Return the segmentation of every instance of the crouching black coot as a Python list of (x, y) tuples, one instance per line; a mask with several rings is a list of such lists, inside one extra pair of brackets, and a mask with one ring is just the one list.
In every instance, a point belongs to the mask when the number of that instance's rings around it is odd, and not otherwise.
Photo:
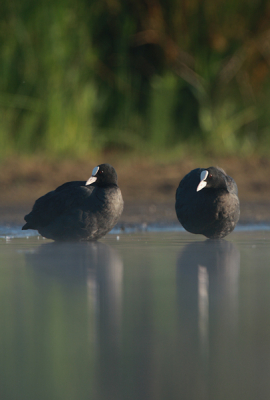
[(74, 181), (65, 183), (54, 190), (37, 199), (31, 212), (24, 218), (26, 223), (22, 228), (23, 230), (30, 229), (38, 230), (41, 235), (47, 238), (60, 241), (67, 240), (77, 241), (88, 240), (96, 240), (102, 237), (114, 227), (118, 220), (123, 210), (123, 201), (121, 192), (117, 184), (117, 175), (115, 170), (110, 164), (101, 164), (94, 168), (91, 177), (86, 181)]
[(199, 168), (193, 170), (182, 179), (176, 191), (176, 201), (175, 206), (177, 217), (184, 228), (188, 231), (195, 234), (202, 234), (211, 239), (218, 239), (224, 237), (234, 230), (240, 216), (240, 205), (238, 197), (238, 190), (235, 181), (220, 168), (210, 167), (205, 169)]

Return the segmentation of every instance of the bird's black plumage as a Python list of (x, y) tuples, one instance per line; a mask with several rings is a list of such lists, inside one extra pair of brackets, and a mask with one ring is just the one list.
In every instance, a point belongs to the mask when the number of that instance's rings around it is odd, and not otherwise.
[(123, 201), (120, 189), (117, 184), (117, 174), (113, 167), (108, 164), (102, 164), (94, 168), (92, 175), (88, 181), (74, 181), (65, 183), (54, 190), (37, 199), (31, 212), (24, 218), (26, 222), (22, 229), (32, 229), (37, 230), (44, 237), (55, 240), (95, 240), (100, 238), (112, 229), (117, 222), (123, 210)]
[(177, 216), (180, 222), (187, 231), (196, 234), (202, 234), (209, 238), (215, 239), (224, 237), (233, 231), (239, 219), (240, 213), (240, 207), (237, 186), (234, 180), (221, 169), (214, 167), (210, 167), (205, 169), (199, 168), (193, 170), (182, 179), (176, 191), (176, 200), (175, 207)]

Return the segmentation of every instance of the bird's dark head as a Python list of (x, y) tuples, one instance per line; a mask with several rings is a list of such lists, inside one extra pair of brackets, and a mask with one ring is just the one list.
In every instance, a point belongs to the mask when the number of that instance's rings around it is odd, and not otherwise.
[(89, 184), (95, 183), (96, 186), (104, 186), (117, 185), (117, 174), (114, 168), (109, 164), (104, 163), (106, 164), (101, 164), (95, 167), (92, 172), (92, 176), (90, 177), (86, 183), (86, 185), (91, 185)]
[(205, 188), (222, 189), (228, 190), (227, 189), (227, 183), (226, 174), (222, 169), (215, 167), (211, 167), (201, 170), (200, 177), (200, 181), (197, 187), (197, 192)]

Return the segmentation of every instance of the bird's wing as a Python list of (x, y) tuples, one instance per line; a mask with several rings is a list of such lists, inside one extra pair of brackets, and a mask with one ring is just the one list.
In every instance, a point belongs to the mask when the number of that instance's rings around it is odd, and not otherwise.
[(42, 226), (46, 226), (52, 222), (56, 218), (65, 212), (72, 207), (77, 207), (84, 202), (87, 197), (91, 197), (94, 187), (91, 186), (85, 187), (85, 181), (77, 181), (75, 182), (68, 182), (62, 185), (55, 190), (48, 193), (36, 200), (32, 210), (29, 214), (25, 216), (25, 220), (28, 224), (28, 228), (36, 229)]

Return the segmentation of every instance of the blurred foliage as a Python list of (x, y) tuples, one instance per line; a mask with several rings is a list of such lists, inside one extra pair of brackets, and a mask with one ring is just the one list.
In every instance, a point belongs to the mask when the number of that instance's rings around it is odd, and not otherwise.
[(269, 134), (270, 120), (268, 109), (270, 90), (269, 66), (270, 62), (270, 3), (265, 0), (190, 1), (162, 0), (79, 0), (75, 3), (68, 0), (51, 1), (15, 0), (3, 0), (0, 5), (0, 157), (16, 153), (43, 152), (54, 155), (82, 156), (92, 150), (149, 150), (187, 147), (202, 148), (205, 153), (249, 154), (255, 151), (267, 152), (270, 144)]

